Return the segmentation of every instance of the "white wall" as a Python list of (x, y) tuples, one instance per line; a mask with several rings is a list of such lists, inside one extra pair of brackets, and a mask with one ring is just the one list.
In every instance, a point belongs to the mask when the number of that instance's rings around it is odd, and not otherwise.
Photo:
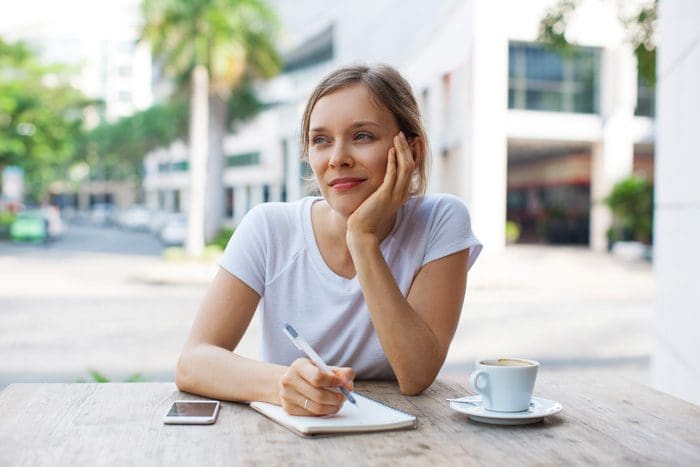
[(697, 20), (700, 15), (700, 3), (695, 0), (661, 0), (659, 7), (659, 29), (657, 75), (657, 120), (655, 181), (654, 262), (657, 294), (653, 327), (655, 345), (651, 368), (652, 384), (659, 389), (700, 405), (700, 217), (700, 185), (697, 180), (700, 170), (697, 136), (700, 125), (700, 32)]

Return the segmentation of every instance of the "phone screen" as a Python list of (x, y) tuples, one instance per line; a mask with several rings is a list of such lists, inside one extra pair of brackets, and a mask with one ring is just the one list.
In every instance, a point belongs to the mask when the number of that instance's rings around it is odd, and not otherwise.
[(212, 417), (214, 414), (217, 406), (217, 402), (174, 402), (171, 407), (167, 415), (169, 417), (176, 417), (180, 416), (191, 417)]

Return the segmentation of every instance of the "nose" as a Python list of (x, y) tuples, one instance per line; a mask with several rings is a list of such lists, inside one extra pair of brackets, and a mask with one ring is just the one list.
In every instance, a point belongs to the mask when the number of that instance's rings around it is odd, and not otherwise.
[(342, 140), (337, 140), (333, 146), (331, 156), (329, 160), (329, 165), (332, 167), (352, 167), (354, 163), (352, 156), (345, 144)]

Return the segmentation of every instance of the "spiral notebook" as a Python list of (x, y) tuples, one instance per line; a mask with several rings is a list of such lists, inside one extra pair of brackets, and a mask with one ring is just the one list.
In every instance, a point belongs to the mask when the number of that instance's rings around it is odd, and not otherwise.
[(353, 392), (357, 405), (346, 402), (338, 413), (322, 417), (300, 416), (288, 415), (281, 406), (260, 402), (251, 402), (250, 407), (299, 435), (308, 436), (384, 431), (415, 428), (417, 424), (417, 418), (414, 416), (357, 393)]

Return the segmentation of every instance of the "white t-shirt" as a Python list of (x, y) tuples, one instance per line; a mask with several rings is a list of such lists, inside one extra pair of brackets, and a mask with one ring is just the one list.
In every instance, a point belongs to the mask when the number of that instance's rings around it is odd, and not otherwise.
[[(286, 322), (291, 323), (329, 365), (352, 367), (360, 379), (395, 379), (394, 373), (376, 336), (357, 276), (351, 279), (340, 276), (331, 270), (322, 257), (314, 236), (311, 219), (311, 207), (320, 197), (307, 197), (293, 203), (267, 203), (256, 206), (244, 218), (231, 238), (218, 264), (256, 291), (261, 297), (261, 357), (263, 361), (287, 365), (303, 355), (281, 331)], [(380, 249), (402, 293), (407, 296), (414, 277), (423, 265), (456, 252), (469, 248), (469, 268), (475, 262), (483, 246), (472, 232), (468, 209), (460, 199), (450, 195), (438, 194), (410, 199), (399, 209), (393, 231), (381, 242)]]

